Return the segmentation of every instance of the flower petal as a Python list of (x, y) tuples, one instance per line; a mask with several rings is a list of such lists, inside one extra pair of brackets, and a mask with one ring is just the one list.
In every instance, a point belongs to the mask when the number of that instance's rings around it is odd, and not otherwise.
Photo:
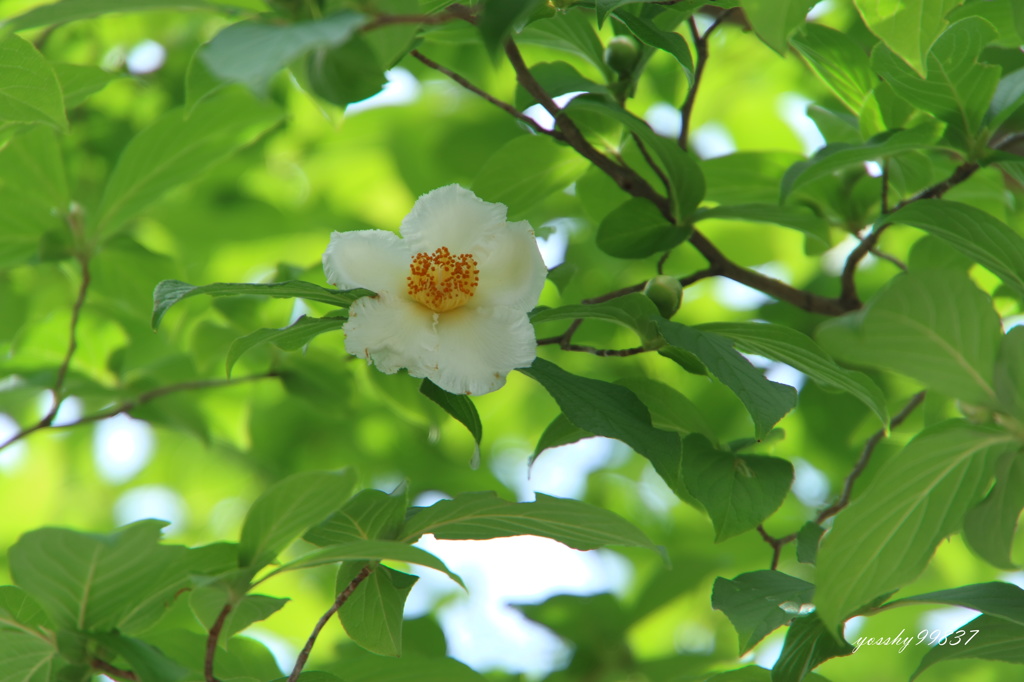
[(384, 292), (401, 295), (406, 291), (410, 265), (412, 256), (406, 244), (393, 233), (382, 230), (362, 230), (346, 232), (333, 232), (322, 260), (327, 281), (340, 289), (365, 288), (378, 293)]
[(507, 373), (515, 368), (530, 366), (536, 356), (536, 341), (534, 331), (524, 311), (503, 307), (463, 307), (440, 315), (437, 327), (438, 342), (437, 365), (433, 373), (426, 375), (437, 385), (450, 393), (480, 395), (496, 390), (504, 385)]
[(443, 246), (448, 248), (453, 254), (470, 253), (479, 258), (475, 247), (488, 237), (503, 229), (506, 223), (506, 206), (502, 204), (485, 202), (470, 191), (458, 185), (449, 185), (434, 190), (422, 196), (417, 200), (409, 214), (403, 219), (400, 230), (412, 253), (421, 252), (431, 253)]
[(382, 294), (375, 297), (360, 298), (351, 305), (348, 322), (342, 327), (346, 334), (345, 347), (350, 354), (367, 359), (384, 373), (392, 374), (404, 367), (414, 376), (422, 377), (435, 370), (438, 339), (435, 327), (436, 315), (428, 309), (404, 298)]
[(526, 312), (536, 306), (547, 275), (547, 269), (544, 263), (532, 229), (527, 221), (511, 223), (486, 241), (486, 255), (478, 260), (479, 284), (469, 305), (486, 307), (499, 306), (509, 306)]

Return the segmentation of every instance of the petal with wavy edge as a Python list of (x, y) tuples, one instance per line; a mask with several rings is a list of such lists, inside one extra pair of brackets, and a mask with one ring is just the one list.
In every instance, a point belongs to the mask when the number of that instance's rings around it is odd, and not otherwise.
[(436, 314), (417, 303), (398, 297), (383, 294), (376, 297), (364, 297), (354, 302), (350, 308), (349, 319), (343, 327), (346, 335), (345, 348), (350, 354), (367, 359), (384, 373), (392, 374), (404, 367), (414, 376), (423, 377), (435, 371), (438, 340), (436, 329)]
[(434, 190), (420, 197), (402, 222), (400, 231), (412, 253), (423, 252), (432, 253), (441, 246), (446, 247), (454, 254), (471, 253), (479, 260), (484, 254), (480, 252), (480, 248), (490, 236), (505, 228), (506, 222), (506, 207), (502, 204), (485, 202), (470, 191), (458, 185), (449, 185)]
[(506, 307), (480, 308), (463, 307), (440, 315), (437, 327), (438, 342), (437, 367), (434, 373), (426, 375), (438, 386), (451, 393), (481, 395), (501, 388), (506, 380), (506, 376), (512, 369), (529, 366), (536, 357), (536, 341), (534, 331), (524, 311)]
[(407, 245), (394, 233), (382, 230), (363, 230), (347, 232), (333, 232), (323, 258), (324, 271), (329, 283), (342, 289), (365, 288), (378, 293), (385, 292), (401, 296), (407, 291), (407, 280), (412, 256)]
[(487, 255), (478, 260), (480, 279), (476, 292), (468, 305), (475, 307), (509, 306), (526, 312), (536, 306), (547, 275), (547, 269), (544, 263), (532, 229), (527, 221), (512, 223), (488, 239), (486, 243)]

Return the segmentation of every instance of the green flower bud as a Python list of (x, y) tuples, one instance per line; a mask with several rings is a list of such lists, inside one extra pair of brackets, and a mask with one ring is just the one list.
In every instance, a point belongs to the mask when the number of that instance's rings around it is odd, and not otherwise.
[(663, 317), (671, 318), (680, 307), (683, 294), (683, 289), (678, 279), (665, 275), (660, 275), (648, 280), (642, 292), (652, 300)]
[(636, 40), (630, 36), (624, 35), (616, 35), (609, 41), (604, 51), (603, 57), (606, 64), (623, 77), (628, 77), (636, 66), (640, 58), (640, 51)]

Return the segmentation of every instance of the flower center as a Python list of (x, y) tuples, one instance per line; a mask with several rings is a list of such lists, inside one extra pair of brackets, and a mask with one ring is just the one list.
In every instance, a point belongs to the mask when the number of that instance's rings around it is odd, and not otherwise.
[(437, 313), (445, 312), (465, 305), (473, 296), (479, 282), (479, 270), (472, 254), (462, 254), (452, 255), (446, 247), (440, 247), (432, 254), (418, 253), (411, 259), (410, 274), (407, 278), (409, 295), (418, 302)]

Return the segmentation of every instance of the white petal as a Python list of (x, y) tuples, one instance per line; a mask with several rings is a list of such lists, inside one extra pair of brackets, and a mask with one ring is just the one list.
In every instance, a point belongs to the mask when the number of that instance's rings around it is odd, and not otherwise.
[(384, 292), (402, 295), (406, 289), (412, 255), (406, 244), (393, 233), (382, 230), (364, 230), (347, 232), (333, 232), (328, 246), (323, 256), (323, 264), (327, 282), (341, 289), (365, 288), (378, 293)]
[(486, 254), (478, 260), (479, 284), (470, 305), (487, 307), (496, 306), (509, 306), (526, 312), (536, 306), (547, 275), (547, 270), (538, 247), (534, 233), (527, 221), (511, 223), (488, 240), (481, 251)]
[(536, 356), (536, 338), (525, 312), (511, 308), (477, 308), (464, 307), (441, 314), (437, 326), (438, 341), (437, 368), (435, 372), (427, 375), (438, 386), (451, 393), (478, 395), (496, 390), (504, 385), (507, 373), (513, 369), (530, 366)]
[(392, 374), (404, 367), (414, 376), (423, 377), (436, 366), (438, 338), (435, 328), (436, 316), (433, 312), (417, 303), (398, 297), (383, 294), (376, 297), (364, 297), (354, 302), (350, 308), (349, 319), (342, 328), (346, 334), (345, 347), (350, 354), (368, 359), (384, 373)]
[(478, 257), (475, 248), (479, 243), (504, 227), (506, 223), (506, 208), (504, 204), (486, 202), (477, 197), (474, 193), (458, 185), (449, 185), (434, 190), (420, 197), (402, 223), (400, 230), (411, 251), (432, 253), (442, 246), (446, 247), (454, 254), (471, 253)]

